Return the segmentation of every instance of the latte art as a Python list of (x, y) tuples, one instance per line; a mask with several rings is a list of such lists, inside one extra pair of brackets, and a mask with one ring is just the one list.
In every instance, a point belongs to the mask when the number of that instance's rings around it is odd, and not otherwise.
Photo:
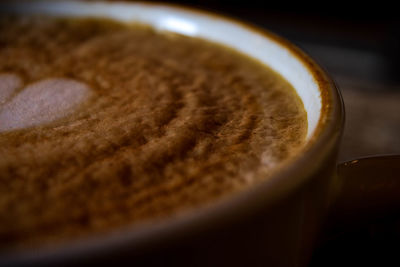
[(41, 17), (1, 17), (0, 23), (0, 249), (42, 245), (108, 232), (125, 227), (138, 227), (150, 221), (161, 221), (176, 216), (181, 216), (221, 201), (269, 178), (303, 146), (307, 130), (307, 119), (301, 100), (288, 82), (267, 67), (228, 48), (202, 40), (169, 33), (161, 33), (142, 26), (129, 26), (106, 20)]
[[(21, 92), (8, 102), (0, 106), (0, 132), (30, 127), (48, 123), (66, 116), (80, 103), (87, 99), (90, 94), (89, 87), (82, 83), (70, 79), (60, 78), (53, 78), (40, 81), (23, 88)], [(14, 75), (2, 75), (0, 80), (5, 88), (1, 88), (4, 93), (2, 97), (6, 98), (13, 91), (21, 85), (20, 78)]]

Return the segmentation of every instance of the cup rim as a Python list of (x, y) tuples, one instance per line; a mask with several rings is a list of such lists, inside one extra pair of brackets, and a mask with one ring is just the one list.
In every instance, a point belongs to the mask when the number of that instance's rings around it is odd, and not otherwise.
[[(277, 173), (265, 181), (260, 182), (257, 187), (252, 187), (219, 201), (211, 206), (202, 208), (198, 211), (186, 213), (182, 216), (169, 219), (160, 223), (147, 223), (142, 227), (126, 227), (114, 233), (93, 236), (80, 239), (75, 239), (53, 247), (41, 247), (18, 251), (0, 252), (0, 263), (16, 265), (35, 262), (45, 262), (50, 263), (89, 257), (99, 253), (106, 254), (129, 247), (132, 255), (139, 254), (151, 247), (167, 243), (184, 238), (191, 233), (206, 231), (211, 228), (235, 221), (246, 215), (252, 214), (261, 208), (265, 209), (272, 205), (310, 179), (312, 175), (335, 148), (342, 134), (344, 122), (344, 106), (341, 94), (334, 82), (323, 68), (307, 54), (288, 40), (268, 30), (236, 18), (202, 9), (177, 4), (165, 3), (134, 2), (134, 3), (150, 7), (168, 7), (189, 14), (199, 14), (207, 18), (221, 20), (234, 25), (242, 27), (267, 39), (271, 39), (281, 46), (289, 50), (312, 74), (318, 85), (322, 100), (321, 114), (315, 131), (303, 149), (303, 155), (296, 157)], [(90, 4), (104, 1), (84, 2)], [(111, 5), (119, 2), (107, 2)], [(124, 4), (134, 4), (125, 1)]]

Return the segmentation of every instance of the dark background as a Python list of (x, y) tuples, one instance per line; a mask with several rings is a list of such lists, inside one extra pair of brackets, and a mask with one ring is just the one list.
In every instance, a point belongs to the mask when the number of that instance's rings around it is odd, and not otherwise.
[[(350, 2), (322, 1), (315, 3), (293, 3), (285, 1), (226, 1), (172, 1), (172, 3), (182, 4), (232, 16), (270, 30), (290, 40), (308, 53), (329, 72), (342, 92), (346, 108), (346, 122), (344, 136), (339, 156), (339, 161), (346, 161), (359, 157), (380, 154), (400, 154), (400, 19), (400, 15), (394, 5), (381, 1)], [(312, 259), (310, 267), (327, 266), (362, 266), (400, 266), (400, 215), (392, 214), (387, 216), (364, 222), (355, 226), (328, 233), (317, 248)]]

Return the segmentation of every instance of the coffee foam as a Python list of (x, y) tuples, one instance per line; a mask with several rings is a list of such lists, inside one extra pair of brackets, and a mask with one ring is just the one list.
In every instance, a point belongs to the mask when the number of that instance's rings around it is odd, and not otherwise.
[[(46, 124), (70, 114), (78, 105), (89, 97), (90, 93), (89, 87), (84, 83), (72, 79), (60, 78), (50, 78), (29, 85), (13, 98), (4, 104), (0, 111), (0, 132), (24, 128)], [(15, 89), (21, 86), (22, 81), (17, 75), (9, 74), (4, 74), (0, 76), (1, 101), (6, 101), (9, 96), (11, 96)]]
[(22, 86), (22, 80), (18, 75), (9, 73), (3, 73), (5, 74), (0, 74), (0, 106), (6, 102), (12, 95), (16, 90)]
[[(10, 40), (6, 50), (0, 54), (0, 73), (16, 72), (28, 86), (16, 89), (0, 109), (0, 124), (4, 133), (0, 133), (0, 213), (0, 247), (49, 243), (116, 229), (128, 225), (139, 225), (143, 222), (176, 216), (188, 210), (203, 206), (269, 178), (278, 165), (293, 154), (302, 144), (307, 131), (307, 118), (301, 102), (290, 85), (269, 69), (227, 48), (199, 40), (172, 34), (165, 35), (140, 26), (131, 28), (99, 20), (57, 20), (42, 17), (30, 19), (28, 35), (18, 19), (3, 25), (2, 38)], [(9, 130), (41, 125), (20, 131)]]

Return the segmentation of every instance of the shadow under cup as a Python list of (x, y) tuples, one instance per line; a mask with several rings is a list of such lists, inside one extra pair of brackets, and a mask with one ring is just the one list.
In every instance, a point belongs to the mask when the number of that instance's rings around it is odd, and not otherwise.
[(335, 177), (337, 148), (343, 126), (344, 111), (340, 95), (334, 84), (317, 64), (291, 43), (273, 34), (225, 17), (185, 8), (168, 5), (129, 3), (63, 2), (36, 2), (23, 4), (5, 4), (0, 10), (9, 10), (20, 13), (41, 13), (64, 16), (85, 16), (106, 17), (129, 23), (134, 22), (150, 25), (155, 28), (201, 38), (226, 45), (260, 61), (283, 76), (294, 88), (302, 100), (308, 117), (308, 131), (304, 148), (278, 173), (258, 186), (245, 191), (209, 208), (161, 223), (147, 225), (139, 229), (128, 230), (101, 237), (95, 237), (66, 244), (58, 247), (17, 252), (13, 254), (0, 255), (0, 263), (15, 265), (25, 264), (41, 265), (46, 264), (65, 265), (96, 261), (103, 264), (107, 261), (148, 265), (221, 266), (301, 266), (307, 264), (327, 210), (339, 187), (339, 183)]

